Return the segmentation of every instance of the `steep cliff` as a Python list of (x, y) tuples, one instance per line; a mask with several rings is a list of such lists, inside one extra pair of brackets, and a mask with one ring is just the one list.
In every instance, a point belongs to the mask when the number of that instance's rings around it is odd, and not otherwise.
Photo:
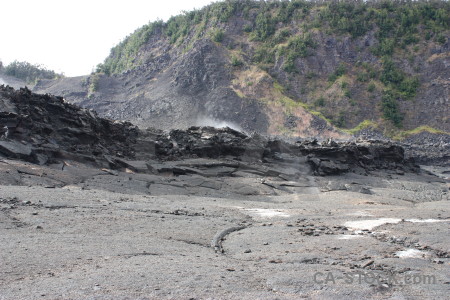
[(132, 121), (141, 126), (152, 126), (165, 129), (222, 123), (241, 129), (274, 135), (344, 137), (367, 127), (392, 135), (419, 127), (425, 130), (443, 133), (450, 131), (450, 107), (449, 102), (450, 66), (450, 6), (447, 1), (402, 3), (396, 2), (320, 2), (316, 3), (301, 1), (226, 1), (212, 4), (200, 10), (186, 13), (164, 22), (159, 21), (143, 26), (114, 48), (95, 74), (83, 77), (54, 80), (43, 80), (36, 86), (35, 91), (62, 95), (68, 100), (96, 110), (103, 116)]

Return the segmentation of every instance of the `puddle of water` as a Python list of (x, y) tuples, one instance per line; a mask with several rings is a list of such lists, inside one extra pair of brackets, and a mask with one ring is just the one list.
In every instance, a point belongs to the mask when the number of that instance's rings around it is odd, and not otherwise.
[(400, 258), (423, 258), (428, 255), (428, 252), (418, 250), (414, 249), (408, 249), (400, 251), (399, 251), (395, 253), (396, 256)]
[(265, 218), (280, 217), (290, 217), (290, 215), (284, 212), (270, 209), (261, 209), (257, 208), (259, 209), (243, 209), (248, 212), (252, 215), (256, 215), (256, 216)]
[(401, 222), (401, 219), (391, 218), (382, 218), (378, 219), (370, 220), (352, 221), (348, 221), (343, 225), (351, 229), (358, 230), (371, 230), (376, 227), (386, 224), (393, 224)]
[[(402, 219), (392, 218), (378, 218), (380, 219), (369, 220), (349, 221), (344, 224), (344, 226), (354, 230), (371, 230), (376, 227), (386, 224), (395, 224), (400, 222), (403, 220)], [(427, 219), (403, 219), (404, 222), (421, 223), (427, 223), (444, 222), (448, 222), (449, 220)]]

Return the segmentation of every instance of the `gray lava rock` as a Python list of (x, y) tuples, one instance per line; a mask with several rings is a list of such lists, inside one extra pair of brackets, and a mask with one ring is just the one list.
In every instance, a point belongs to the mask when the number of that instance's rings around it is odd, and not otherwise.
[(0, 141), (0, 153), (1, 153), (8, 157), (21, 159), (30, 160), (32, 159), (32, 148), (29, 144), (25, 145), (16, 141)]

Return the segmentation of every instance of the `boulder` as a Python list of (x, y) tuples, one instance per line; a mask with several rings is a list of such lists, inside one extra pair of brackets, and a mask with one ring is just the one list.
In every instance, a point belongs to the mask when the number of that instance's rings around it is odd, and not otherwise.
[(0, 153), (7, 157), (26, 160), (27, 161), (33, 162), (34, 160), (33, 155), (32, 146), (27, 144), (23, 144), (19, 142), (15, 141), (0, 141)]

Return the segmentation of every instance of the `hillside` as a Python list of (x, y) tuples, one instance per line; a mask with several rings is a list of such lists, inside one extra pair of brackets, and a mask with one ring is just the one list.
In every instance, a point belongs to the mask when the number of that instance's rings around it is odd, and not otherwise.
[(35, 85), (39, 80), (44, 79), (49, 79), (51, 80), (64, 77), (64, 74), (59, 74), (52, 70), (47, 69), (45, 66), (37, 64), (32, 64), (28, 62), (24, 61), (18, 61), (16, 60), (7, 65), (3, 65), (2, 61), (0, 61), (0, 84), (8, 85), (17, 89), (26, 86), (31, 87)]
[(381, 1), (361, 2), (247, 1), (224, 1), (171, 18), (167, 22), (157, 21), (141, 27), (116, 46), (94, 74), (82, 77), (40, 81), (34, 90), (62, 95), (68, 100), (96, 110), (103, 116), (132, 121), (141, 126), (153, 126), (162, 129), (222, 123), (241, 129), (274, 135), (342, 137), (369, 127), (390, 135), (404, 136), (416, 129), (441, 133), (450, 132), (449, 78), (450, 48), (450, 4), (446, 1), (424, 2), (397, 2)]

